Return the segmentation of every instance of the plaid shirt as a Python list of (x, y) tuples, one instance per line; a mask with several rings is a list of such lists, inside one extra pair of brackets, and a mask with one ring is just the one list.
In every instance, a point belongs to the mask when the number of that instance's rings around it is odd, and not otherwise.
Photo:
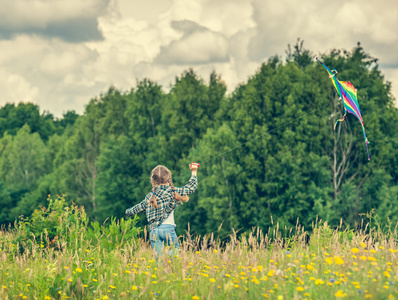
[[(158, 207), (156, 210), (151, 204), (149, 200), (152, 195), (152, 191), (147, 194), (144, 200), (140, 203), (126, 210), (126, 215), (131, 216), (139, 213), (146, 210), (146, 214), (149, 225), (149, 232), (158, 227), (168, 216), (180, 203), (176, 201), (173, 195), (173, 192), (169, 185), (160, 185), (155, 187), (155, 194)], [(183, 187), (179, 188), (175, 187), (175, 191), (182, 196), (192, 194), (196, 190), (197, 186), (197, 177), (192, 175), (188, 183), (188, 184)]]

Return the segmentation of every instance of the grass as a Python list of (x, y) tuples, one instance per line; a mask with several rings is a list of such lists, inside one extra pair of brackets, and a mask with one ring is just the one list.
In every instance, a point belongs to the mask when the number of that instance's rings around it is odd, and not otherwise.
[(181, 248), (178, 257), (163, 256), (158, 264), (155, 260), (149, 243), (142, 238), (110, 251), (85, 240), (84, 232), (73, 242), (52, 247), (44, 247), (39, 243), (21, 254), (14, 250), (19, 247), (11, 242), (15, 233), (3, 230), (0, 234), (0, 299), (157, 299), (329, 299), (343, 298), (350, 299), (398, 299), (397, 274), (398, 261), (397, 257), (396, 230), (384, 233), (376, 227), (371, 229), (366, 225), (355, 231), (341, 228), (331, 229), (326, 222), (314, 224), (311, 235), (299, 226), (286, 232), (283, 238), (280, 229), (270, 230), (267, 234), (255, 227), (249, 234), (239, 236), (235, 233), (223, 240), (213, 239), (213, 235), (192, 238), (189, 234), (180, 239)]

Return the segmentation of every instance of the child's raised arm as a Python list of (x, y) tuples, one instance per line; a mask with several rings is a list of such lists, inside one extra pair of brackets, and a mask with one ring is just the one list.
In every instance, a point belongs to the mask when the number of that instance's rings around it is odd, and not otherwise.
[(182, 195), (184, 195), (182, 196), (191, 194), (196, 191), (198, 183), (197, 178), (197, 170), (199, 166), (199, 164), (197, 163), (193, 163), (189, 165), (190, 170), (191, 168), (192, 173), (191, 177), (188, 183), (188, 184), (183, 187), (176, 187), (175, 190), (178, 194)]
[(126, 210), (126, 214), (127, 216), (131, 216), (139, 213), (146, 210), (147, 204), (149, 200), (148, 194), (145, 199), (140, 203)]

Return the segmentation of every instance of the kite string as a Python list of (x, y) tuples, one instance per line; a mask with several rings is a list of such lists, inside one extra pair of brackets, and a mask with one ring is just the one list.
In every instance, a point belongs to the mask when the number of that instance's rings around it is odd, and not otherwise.
[(258, 136), (232, 148), (216, 155), (216, 156), (211, 157), (203, 162), (201, 164), (205, 163), (224, 154), (234, 150), (244, 145), (253, 141), (254, 140), (264, 136), (265, 135), (269, 133), (285, 126), (292, 123), (301, 118), (308, 115), (313, 113), (339, 100), (334, 100), (322, 106), (305, 114), (302, 115), (291, 121), (285, 123), (279, 126), (268, 131), (263, 134)]

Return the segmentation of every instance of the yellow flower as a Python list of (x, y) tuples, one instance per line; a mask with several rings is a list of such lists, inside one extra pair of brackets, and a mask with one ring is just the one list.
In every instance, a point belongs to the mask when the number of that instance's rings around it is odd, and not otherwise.
[(316, 279), (315, 281), (315, 285), (325, 284), (324, 283), (324, 281), (320, 279)]
[(369, 251), (372, 253), (376, 253), (376, 250), (372, 249)]
[(336, 297), (340, 297), (341, 298), (347, 296), (347, 294), (342, 292), (342, 290), (338, 290), (335, 294)]
[(197, 296), (192, 296), (192, 299), (194, 300), (198, 300), (201, 299)]
[(361, 241), (361, 246), (364, 248), (366, 248), (366, 244), (362, 242)]
[(97, 282), (97, 279), (93, 279), (94, 282)]
[(214, 253), (218, 253), (218, 252), (215, 248), (213, 251)]
[(46, 295), (44, 299), (47, 300), (51, 300), (51, 297), (47, 296)]
[(397, 252), (397, 250), (394, 250), (390, 248), (389, 250), (392, 254), (393, 253)]
[(377, 260), (373, 257), (369, 256), (367, 259), (370, 261), (375, 261)]
[(108, 286), (112, 289), (116, 289), (116, 287), (112, 285), (110, 285)]
[(70, 282), (72, 282), (72, 279), (70, 278), (67, 280)]
[(4, 284), (2, 287), (3, 289), (7, 289), (7, 288)]
[(394, 297), (391, 293), (389, 296), (389, 299), (394, 299)]
[(157, 284), (157, 281), (154, 281), (151, 283), (156, 284)]
[(155, 278), (156, 278), (156, 275), (154, 274), (150, 277)]
[(296, 288), (296, 290), (302, 292), (300, 291), (304, 291), (304, 288), (300, 286)]
[(256, 279), (252, 279), (252, 282), (256, 283), (254, 284), (259, 284), (260, 282)]
[(332, 264), (333, 262), (333, 258), (326, 258), (325, 260), (327, 264)]
[(133, 290), (138, 290), (137, 286), (132, 286), (132, 290), (135, 291)]
[(76, 268), (76, 272), (82, 273), (83, 272), (81, 268)]
[(366, 261), (367, 258), (365, 256), (361, 256), (360, 259), (364, 261)]
[(226, 275), (224, 276), (229, 278), (230, 276), (230, 274), (224, 274)]
[(389, 272), (386, 271), (384, 272), (383, 273), (384, 276), (389, 278), (390, 276)]
[(239, 288), (239, 285), (235, 284), (234, 286), (235, 288)]
[(365, 298), (372, 298), (372, 295), (371, 294), (367, 294), (366, 293)]
[(210, 282), (212, 282), (213, 283), (217, 281), (214, 279), (214, 278), (210, 278)]
[(379, 249), (383, 250), (385, 248), (383, 246), (379, 246)]
[(359, 252), (359, 249), (357, 248), (352, 248), (351, 250), (352, 254), (353, 252), (354, 254)]
[(274, 272), (274, 270), (270, 270), (267, 274), (267, 276), (271, 276), (269, 277), (273, 276)]
[(339, 265), (343, 265), (344, 263), (344, 262), (339, 256), (335, 256), (334, 259), (335, 264)]

